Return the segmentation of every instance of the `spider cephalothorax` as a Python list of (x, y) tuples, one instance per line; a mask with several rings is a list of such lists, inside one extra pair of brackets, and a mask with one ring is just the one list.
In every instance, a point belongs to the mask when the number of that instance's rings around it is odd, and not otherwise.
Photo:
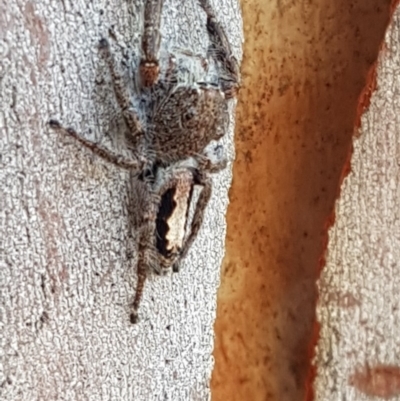
[[(171, 268), (177, 270), (181, 259), (186, 255), (197, 234), (202, 223), (205, 209), (211, 194), (211, 182), (207, 174), (219, 171), (226, 166), (225, 158), (207, 150), (211, 142), (219, 139), (225, 134), (228, 120), (228, 100), (234, 97), (239, 87), (239, 69), (237, 61), (232, 54), (230, 46), (223, 28), (217, 21), (209, 0), (198, 0), (207, 16), (207, 30), (210, 40), (210, 46), (206, 56), (196, 55), (186, 50), (172, 49), (160, 55), (160, 25), (163, 0), (147, 0), (145, 4), (141, 56), (133, 60), (135, 75), (130, 93), (118, 72), (107, 41), (102, 39), (99, 47), (109, 67), (117, 100), (128, 128), (128, 133), (125, 138), (131, 157), (126, 157), (87, 140), (71, 128), (65, 128), (56, 120), (50, 120), (50, 126), (75, 138), (95, 153), (118, 166), (132, 170), (133, 193), (139, 213), (134, 219), (138, 232), (138, 280), (136, 294), (132, 309), (131, 320), (135, 322), (147, 271), (150, 270), (160, 274)], [(203, 187), (194, 209), (192, 221), (188, 223), (189, 207), (192, 201), (192, 192), (195, 185)]]

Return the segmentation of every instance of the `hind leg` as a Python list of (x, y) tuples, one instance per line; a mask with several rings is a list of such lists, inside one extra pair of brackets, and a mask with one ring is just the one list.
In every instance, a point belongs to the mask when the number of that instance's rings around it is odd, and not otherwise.
[(198, 160), (198, 174), (195, 175), (193, 184), (203, 186), (202, 190), (197, 201), (189, 233), (179, 255), (179, 260), (174, 264), (173, 269), (174, 272), (178, 272), (180, 261), (185, 258), (196, 238), (203, 223), (205, 211), (210, 199), (212, 190), (212, 184), (208, 173), (216, 173), (226, 168), (227, 164), (227, 160), (225, 154), (224, 149), (220, 144), (210, 149), (206, 149), (203, 154)]
[(137, 323), (138, 319), (138, 312), (142, 298), (147, 277), (150, 271), (159, 272), (159, 263), (157, 251), (155, 245), (156, 213), (156, 208), (159, 201), (158, 196), (154, 195), (149, 185), (142, 181), (137, 180), (133, 175), (131, 178), (132, 204), (130, 208), (132, 226), (136, 229), (138, 241), (137, 252), (138, 250), (137, 280), (134, 299), (130, 307), (130, 319), (131, 323)]
[(198, 198), (190, 229), (190, 232), (182, 248), (180, 253), (179, 260), (174, 264), (173, 269), (174, 272), (178, 272), (180, 268), (180, 263), (186, 256), (191, 247), (195, 240), (202, 225), (204, 218), (205, 211), (210, 199), (212, 190), (212, 186), (210, 178), (204, 174), (196, 184), (204, 186)]

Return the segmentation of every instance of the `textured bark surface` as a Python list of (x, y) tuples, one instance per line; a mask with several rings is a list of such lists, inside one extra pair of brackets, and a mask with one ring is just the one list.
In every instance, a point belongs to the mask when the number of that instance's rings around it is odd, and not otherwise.
[(351, 161), (351, 171), (345, 180), (336, 207), (335, 223), (329, 233), (329, 242), (325, 265), (319, 284), (320, 298), (318, 308), (318, 316), (321, 327), (316, 359), (317, 375), (315, 383), (316, 400), (352, 400), (356, 401), (386, 399), (400, 400), (400, 162), (400, 7), (398, 7), (387, 33), (377, 67), (377, 89), (372, 96), (370, 106), (361, 119), (360, 137), (354, 141), (354, 151)]
[[(92, 138), (118, 148), (118, 132), (124, 129), (104, 62), (99, 58), (96, 46), (100, 37), (108, 37), (109, 28), (113, 28), (120, 46), (113, 45), (114, 54), (121, 56), (121, 45), (137, 51), (140, 36), (142, 1), (50, 1), (0, 0), (0, 358), (0, 399), (4, 401), (29, 400), (206, 400), (209, 395), (209, 382), (212, 366), (213, 331), (219, 270), (224, 246), (227, 193), (231, 178), (230, 167), (214, 178), (214, 193), (206, 214), (205, 224), (181, 272), (172, 276), (151, 278), (147, 284), (141, 311), (141, 323), (134, 325), (129, 324), (127, 304), (133, 299), (135, 279), (135, 252), (128, 226), (127, 206), (129, 202), (128, 173), (102, 161), (73, 141), (48, 130), (45, 123), (52, 116)], [(195, 1), (170, 0), (165, 2), (162, 31), (171, 41), (163, 40), (162, 47), (174, 45), (204, 53), (208, 44), (204, 14)], [(242, 36), (240, 10), (236, 0), (218, 1), (217, 13), (226, 27), (236, 55), (240, 58)], [(226, 141), (229, 157), (233, 159), (233, 119)]]
[[(344, 164), (349, 156), (357, 114), (358, 98), (365, 85), (367, 74), (376, 59), (390, 16), (390, 0), (330, 0), (308, 1), (280, 0), (242, 0), (245, 36), (243, 68), (243, 85), (238, 104), (235, 142), (237, 155), (227, 217), (228, 225), (226, 255), (223, 265), (223, 279), (218, 295), (216, 330), (215, 366), (212, 383), (213, 401), (266, 401), (303, 401), (307, 394), (315, 335), (316, 282), (320, 272), (320, 259), (325, 247), (326, 223), (333, 209)], [(327, 395), (323, 400), (330, 401), (335, 399)]]

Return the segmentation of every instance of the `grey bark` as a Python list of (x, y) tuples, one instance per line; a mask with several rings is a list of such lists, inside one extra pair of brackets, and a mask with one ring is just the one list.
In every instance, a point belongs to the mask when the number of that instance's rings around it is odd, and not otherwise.
[[(52, 117), (107, 145), (118, 148), (118, 134), (123, 127), (105, 65), (99, 57), (96, 46), (100, 37), (108, 37), (110, 27), (115, 33), (121, 51), (138, 50), (141, 27), (142, 2), (119, 0), (97, 2), (0, 0), (0, 400), (204, 400), (209, 398), (209, 381), (213, 364), (213, 325), (220, 265), (223, 254), (225, 231), (225, 213), (231, 176), (231, 167), (213, 178), (214, 190), (204, 226), (180, 273), (164, 277), (151, 277), (146, 286), (138, 325), (129, 324), (128, 305), (132, 300), (136, 278), (135, 254), (128, 223), (128, 173), (104, 162), (68, 138), (61, 137), (47, 128), (46, 123)], [(162, 21), (163, 47), (173, 45), (204, 53), (208, 44), (205, 26), (205, 15), (195, 1), (166, 0)], [(239, 6), (236, 0), (218, 1), (217, 13), (226, 28), (236, 56), (240, 59), (242, 30)], [(233, 158), (233, 118), (225, 142), (231, 162)]]
[(336, 221), (329, 233), (329, 241), (326, 264), (319, 283), (320, 295), (318, 310), (321, 332), (316, 358), (317, 375), (315, 383), (316, 400), (368, 400), (375, 396), (387, 399), (400, 400), (400, 172), (400, 8), (398, 7), (387, 33), (377, 68), (377, 89), (372, 96), (370, 107), (362, 118), (360, 137), (354, 141), (354, 151), (351, 162), (352, 171), (345, 180), (336, 207)]

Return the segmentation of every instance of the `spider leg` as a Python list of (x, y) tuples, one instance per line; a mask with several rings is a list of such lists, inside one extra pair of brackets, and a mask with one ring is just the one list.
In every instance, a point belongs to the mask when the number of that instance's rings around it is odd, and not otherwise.
[(159, 70), (160, 70), (158, 56), (161, 39), (161, 32), (160, 28), (161, 22), (161, 17), (164, 0), (146, 0), (144, 14), (144, 30), (142, 38), (142, 57), (140, 63), (140, 74), (143, 85), (147, 87), (153, 85), (158, 80)]
[(144, 264), (139, 262), (137, 270), (137, 282), (135, 290), (135, 296), (131, 306), (130, 319), (131, 323), (134, 324), (138, 322), (138, 311), (143, 294), (145, 282), (147, 278), (147, 270)]
[(216, 173), (226, 168), (227, 164), (227, 158), (225, 154), (225, 149), (220, 143), (215, 146), (211, 147), (207, 147), (203, 152), (203, 154), (197, 156), (198, 168), (201, 171), (205, 171), (209, 173)]
[(128, 158), (120, 155), (108, 149), (104, 148), (93, 142), (86, 139), (80, 135), (72, 128), (63, 127), (58, 121), (54, 120), (49, 120), (49, 125), (52, 129), (65, 135), (70, 136), (74, 138), (91, 151), (105, 160), (119, 167), (132, 170), (138, 172), (142, 169), (144, 164), (146, 160), (138, 156), (137, 158)]
[(136, 112), (131, 107), (130, 96), (116, 65), (115, 61), (112, 55), (108, 41), (104, 38), (99, 41), (99, 48), (109, 68), (117, 101), (122, 110), (123, 116), (133, 138), (143, 134), (142, 128)]
[(210, 198), (212, 188), (210, 179), (208, 175), (210, 173), (216, 173), (226, 168), (227, 164), (227, 160), (224, 149), (222, 145), (218, 145), (211, 148), (206, 149), (202, 155), (197, 156), (198, 167), (197, 169), (198, 173), (194, 178), (194, 184), (203, 186), (203, 188), (198, 199), (193, 217), (189, 235), (180, 252), (179, 260), (174, 264), (173, 269), (174, 273), (179, 271), (179, 263), (185, 257), (196, 238), (203, 221), (205, 210)]
[(223, 70), (223, 77), (221, 77), (221, 86), (227, 98), (234, 98), (240, 86), (240, 77), (239, 64), (235, 57), (233, 56), (230, 44), (225, 31), (219, 22), (217, 21), (215, 13), (211, 5), (209, 0), (199, 0), (200, 5), (207, 15), (207, 30), (212, 44), (209, 49), (209, 53), (215, 60), (220, 62)]
[(196, 184), (203, 186), (203, 188), (200, 194), (197, 202), (190, 229), (190, 233), (187, 238), (181, 250), (179, 260), (174, 264), (173, 269), (174, 272), (178, 272), (180, 268), (179, 264), (181, 260), (185, 258), (189, 250), (196, 238), (198, 234), (200, 228), (203, 222), (205, 210), (210, 199), (212, 190), (212, 186), (211, 181), (207, 174), (203, 173), (197, 180)]
[(130, 319), (131, 323), (137, 323), (138, 319), (138, 312), (143, 294), (145, 283), (149, 272), (153, 271), (157, 273), (160, 271), (158, 256), (154, 239), (156, 215), (156, 206), (159, 202), (159, 197), (155, 195), (148, 184), (142, 181), (138, 181), (137, 178), (131, 175), (132, 191), (131, 220), (137, 231), (138, 239), (138, 253), (137, 276), (137, 281), (135, 291), (135, 296), (130, 308)]
[(185, 49), (179, 49), (175, 51), (177, 52), (175, 53), (180, 53), (180, 54), (194, 58), (199, 60), (204, 70), (207, 70), (208, 68), (208, 59), (201, 54), (192, 52), (192, 51)]
[(215, 162), (212, 161), (208, 158), (203, 158), (199, 161), (199, 165), (201, 169), (206, 171), (210, 173), (217, 173), (221, 171), (226, 168), (227, 164), (227, 160), (225, 157)]
[(143, 295), (145, 282), (150, 271), (160, 275), (164, 273), (161, 269), (158, 259), (158, 254), (154, 242), (155, 223), (151, 220), (143, 231), (145, 232), (140, 235), (138, 253), (137, 280), (134, 299), (131, 305), (130, 320), (133, 324), (138, 322), (138, 312)]

